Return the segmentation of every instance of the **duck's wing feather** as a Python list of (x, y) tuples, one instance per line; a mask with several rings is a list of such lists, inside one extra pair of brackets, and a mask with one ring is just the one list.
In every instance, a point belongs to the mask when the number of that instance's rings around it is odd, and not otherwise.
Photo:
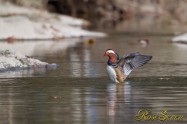
[(118, 62), (118, 66), (121, 66), (123, 70), (124, 74), (124, 75), (128, 76), (134, 69), (142, 66), (148, 62), (150, 59), (151, 61), (152, 56), (142, 55), (140, 53), (136, 52), (135, 53), (131, 53), (121, 58)]

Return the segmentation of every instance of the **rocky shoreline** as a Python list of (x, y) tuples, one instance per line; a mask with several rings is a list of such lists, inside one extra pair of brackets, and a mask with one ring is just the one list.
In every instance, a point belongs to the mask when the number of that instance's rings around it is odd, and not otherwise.
[(43, 62), (39, 60), (23, 55), (19, 53), (15, 53), (8, 50), (4, 50), (6, 51), (0, 51), (0, 72), (11, 71), (21, 70), (26, 69), (35, 69), (33, 70), (42, 69), (54, 69), (58, 66), (55, 64), (50, 64), (46, 62)]

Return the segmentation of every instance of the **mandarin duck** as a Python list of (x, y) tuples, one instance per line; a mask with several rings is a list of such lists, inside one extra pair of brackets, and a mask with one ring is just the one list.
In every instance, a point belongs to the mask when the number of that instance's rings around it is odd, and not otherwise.
[(151, 60), (152, 56), (143, 55), (138, 52), (132, 53), (126, 55), (121, 58), (120, 58), (119, 54), (114, 51), (115, 50), (109, 49), (104, 53), (104, 56), (108, 56), (109, 58), (107, 64), (107, 71), (110, 78), (113, 82), (120, 83), (124, 82), (124, 81), (133, 70), (144, 65), (145, 64), (149, 61)]

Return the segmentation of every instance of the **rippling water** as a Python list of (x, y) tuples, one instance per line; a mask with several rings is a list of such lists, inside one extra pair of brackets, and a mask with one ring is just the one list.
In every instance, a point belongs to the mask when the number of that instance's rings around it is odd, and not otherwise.
[[(135, 117), (140, 110), (144, 110), (151, 111), (151, 114), (160, 115), (163, 110), (167, 110), (168, 115), (184, 115), (182, 121), (175, 121), (167, 120), (164, 122), (168, 124), (187, 123), (187, 71), (187, 57), (185, 57), (187, 52), (186, 46), (183, 46), (169, 43), (170, 36), (151, 36), (147, 37), (150, 41), (149, 45), (145, 47), (137, 43), (138, 38), (145, 38), (142, 36), (130, 36), (123, 34), (111, 34), (111, 36), (97, 40), (94, 44), (90, 45), (83, 42), (79, 43), (75, 46), (71, 46), (65, 49), (55, 51), (42, 54), (34, 55), (34, 57), (49, 62), (58, 64), (60, 66), (55, 70), (37, 70), (39, 71), (26, 70), (15, 72), (0, 73), (0, 123), (20, 124), (31, 123), (49, 124), (54, 123), (69, 123), (82, 124), (86, 123), (93, 124), (106, 124), (122, 124), (145, 123), (152, 124), (163, 123), (163, 122), (158, 119), (154, 121), (144, 121), (146, 120), (137, 121)], [(106, 74), (106, 59), (102, 55), (107, 48), (112, 48), (117, 51), (121, 55), (125, 53), (138, 51), (144, 54), (153, 55), (153, 58), (151, 62), (143, 67), (135, 71), (125, 83), (116, 85), (109, 80)]]

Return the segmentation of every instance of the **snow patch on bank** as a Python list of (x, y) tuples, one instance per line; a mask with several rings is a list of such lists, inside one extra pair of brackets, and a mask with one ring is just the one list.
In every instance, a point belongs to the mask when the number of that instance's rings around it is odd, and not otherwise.
[(43, 10), (38, 10), (33, 8), (29, 8), (17, 6), (9, 3), (2, 3), (0, 6), (0, 28), (1, 26), (0, 33), (0, 39), (6, 39), (10, 37), (13, 39), (51, 39), (71, 37), (91, 36), (102, 37), (107, 35), (105, 33), (88, 31), (89, 30), (85, 30), (81, 27), (85, 27), (89, 25), (89, 22), (85, 20), (71, 17), (63, 15), (54, 14)]
[(183, 34), (178, 36), (176, 36), (172, 38), (172, 42), (177, 43), (183, 43), (187, 44), (187, 33)]
[(14, 70), (29, 69), (34, 68), (32, 69), (44, 68), (53, 67), (57, 65), (55, 64), (49, 64), (45, 62), (43, 62), (39, 60), (31, 58), (27, 56), (23, 55), (19, 53), (14, 53), (8, 50), (4, 51), (0, 51), (0, 72), (5, 71)]

